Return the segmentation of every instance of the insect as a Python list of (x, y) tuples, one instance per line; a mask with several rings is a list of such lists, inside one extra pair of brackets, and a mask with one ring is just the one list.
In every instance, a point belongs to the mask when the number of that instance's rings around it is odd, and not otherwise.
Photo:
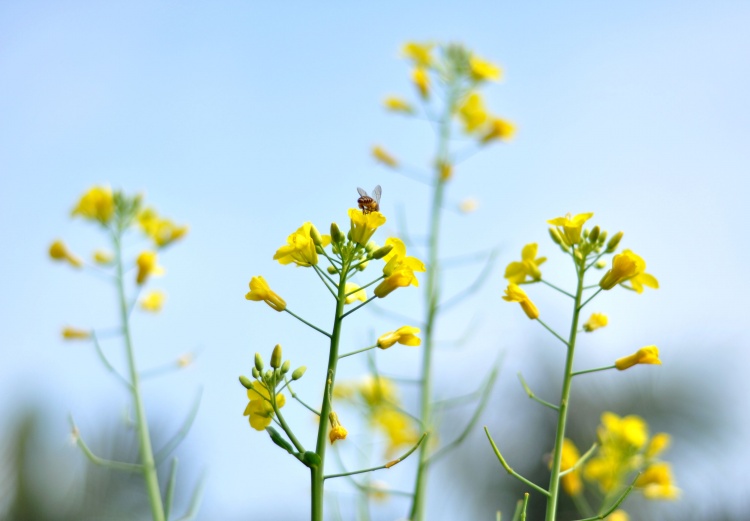
[(372, 191), (372, 197), (368, 195), (366, 191), (358, 187), (357, 190), (360, 196), (358, 200), (358, 207), (362, 210), (363, 214), (367, 214), (373, 211), (379, 211), (379, 206), (382, 190), (379, 184)]

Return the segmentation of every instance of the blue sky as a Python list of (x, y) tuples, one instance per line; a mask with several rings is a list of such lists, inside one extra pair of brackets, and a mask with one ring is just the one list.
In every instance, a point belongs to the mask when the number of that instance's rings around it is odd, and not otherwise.
[[(750, 391), (739, 369), (747, 364), (746, 296), (750, 288), (743, 270), (748, 251), (743, 215), (748, 196), (750, 57), (750, 4), (743, 2), (571, 2), (548, 4), (497, 2), (436, 2), (310, 5), (233, 2), (103, 2), (6, 2), (0, 8), (0, 239), (3, 246), (0, 328), (0, 416), (31, 399), (50, 407), (49, 435), (64, 441), (69, 410), (84, 424), (94, 425), (99, 414), (115, 417), (125, 408), (126, 398), (103, 371), (91, 349), (59, 341), (59, 330), (64, 324), (106, 326), (114, 319), (114, 297), (102, 281), (52, 264), (45, 255), (49, 242), (61, 236), (81, 255), (103, 244), (93, 228), (67, 216), (82, 191), (98, 183), (146, 193), (148, 203), (192, 229), (187, 239), (163, 256), (168, 275), (157, 284), (170, 294), (163, 316), (134, 319), (142, 366), (156, 366), (194, 348), (202, 352), (194, 368), (149, 384), (147, 398), (176, 423), (200, 385), (204, 391), (202, 410), (188, 443), (211, 470), (204, 511), (237, 517), (279, 489), (264, 482), (249, 488), (237, 471), (274, 463), (289, 490), (305, 495), (308, 475), (276, 453), (239, 416), (246, 402), (235, 376), (249, 372), (252, 355), (281, 341), (294, 361), (314, 367), (324, 348), (303, 327), (243, 299), (250, 276), (262, 274), (296, 307), (322, 322), (328, 317), (308, 303), (322, 295), (310, 273), (275, 264), (270, 258), (289, 233), (309, 219), (323, 229), (356, 202), (356, 186), (383, 185), (383, 212), (390, 216), (404, 206), (410, 226), (419, 231), (427, 218), (427, 188), (376, 166), (367, 153), (378, 142), (415, 165), (425, 168), (432, 141), (429, 127), (385, 114), (379, 104), (386, 94), (412, 95), (406, 64), (397, 55), (406, 40), (459, 41), (504, 67), (505, 81), (485, 89), (490, 109), (517, 123), (517, 139), (473, 157), (460, 168), (447, 194), (452, 203), (470, 196), (480, 199), (480, 211), (466, 217), (450, 211), (445, 223), (445, 255), (502, 246), (500, 265), (513, 260), (526, 242), (538, 241), (550, 259), (556, 254), (546, 235), (545, 219), (571, 212), (595, 211), (595, 221), (608, 230), (625, 229), (627, 246), (642, 254), (663, 288), (642, 296), (605, 294), (600, 303), (621, 325), (601, 334), (605, 351), (588, 353), (592, 364), (652, 343), (661, 346), (665, 367), (706, 365), (706, 385), (720, 376), (738, 396)], [(448, 317), (440, 333), (452, 338), (476, 313), (483, 333), (468, 349), (481, 358), (507, 349), (512, 372), (530, 362), (516, 351), (538, 332), (498, 299), (503, 285), (499, 266), (471, 307)], [(373, 316), (363, 315), (347, 334), (353, 344), (370, 332)], [(382, 363), (408, 369), (417, 356), (403, 349)], [(441, 363), (465, 366), (466, 353), (447, 352)], [(539, 305), (562, 313), (556, 300), (538, 290)], [(459, 290), (466, 278), (447, 279), (447, 292)], [(406, 309), (418, 299), (405, 294), (394, 306)], [(740, 406), (728, 413), (743, 418), (747, 412)], [(365, 370), (355, 361), (352, 378)], [(698, 486), (687, 476), (682, 487)]]

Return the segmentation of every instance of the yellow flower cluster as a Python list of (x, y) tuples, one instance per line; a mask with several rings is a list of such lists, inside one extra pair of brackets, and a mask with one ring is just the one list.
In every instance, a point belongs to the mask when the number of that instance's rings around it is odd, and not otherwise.
[(399, 287), (406, 287), (410, 285), (418, 286), (419, 282), (415, 275), (415, 272), (426, 272), (425, 264), (417, 258), (406, 255), (406, 247), (402, 240), (393, 237), (386, 239), (386, 246), (392, 246), (391, 250), (383, 259), (386, 263), (383, 269), (384, 280), (375, 288), (374, 293), (378, 298), (383, 298)]
[(90, 220), (97, 221), (102, 224), (108, 224), (115, 212), (115, 205), (113, 193), (110, 187), (102, 186), (94, 186), (82, 196), (75, 208), (71, 212), (72, 216), (80, 216), (85, 219)]
[(152, 208), (148, 208), (141, 211), (138, 215), (137, 220), (143, 232), (151, 239), (158, 248), (162, 248), (182, 238), (188, 231), (188, 227), (184, 225), (180, 226), (168, 219), (160, 217), (156, 211)]
[[(311, 232), (314, 227), (310, 222), (306, 222), (298, 229), (287, 238), (287, 244), (278, 249), (273, 258), (283, 265), (289, 264), (293, 262), (298, 266), (309, 267), (318, 263), (318, 255), (315, 242), (312, 237)], [(321, 236), (321, 246), (324, 247), (330, 244), (330, 236)]]
[[(260, 381), (251, 382), (251, 388), (247, 390), (247, 395), (249, 402), (246, 407), (243, 415), (248, 417), (250, 425), (256, 430), (261, 431), (270, 425), (274, 414), (269, 391), (266, 385)], [(282, 394), (276, 394), (276, 405), (280, 408), (285, 405), (285, 396)]]

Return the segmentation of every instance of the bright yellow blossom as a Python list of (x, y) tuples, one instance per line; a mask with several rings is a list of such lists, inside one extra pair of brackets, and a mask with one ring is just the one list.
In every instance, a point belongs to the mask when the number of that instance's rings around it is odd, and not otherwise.
[(384, 434), (388, 442), (386, 450), (386, 456), (391, 457), (401, 446), (413, 446), (419, 438), (419, 433), (408, 416), (391, 406), (382, 406), (373, 410), (370, 419), (371, 423), (380, 429)]
[(89, 331), (71, 327), (64, 327), (62, 330), (62, 335), (65, 340), (82, 340), (90, 338), (91, 332)]
[(383, 269), (383, 272), (386, 278), (375, 288), (374, 293), (378, 298), (383, 298), (396, 289), (400, 287), (406, 287), (410, 285), (417, 286), (419, 284), (414, 272), (422, 272), (426, 271), (424, 264), (418, 258), (406, 256), (406, 248), (404, 242), (397, 238), (388, 238), (385, 244), (393, 246), (392, 250), (382, 259), (387, 262)]
[(384, 107), (389, 111), (407, 113), (413, 113), (414, 109), (407, 101), (402, 98), (394, 96), (390, 96), (385, 98), (383, 102)]
[(115, 256), (111, 252), (104, 250), (99, 249), (94, 252), (93, 257), (94, 261), (98, 264), (103, 265), (107, 265), (113, 262)]
[(651, 465), (636, 479), (635, 486), (642, 489), (644, 496), (649, 499), (660, 499), (673, 500), (678, 498), (680, 494), (680, 490), (674, 485), (674, 481), (670, 464), (663, 462), (659, 462)]
[(431, 52), (435, 45), (432, 43), (424, 43), (408, 42), (402, 46), (402, 53), (406, 58), (411, 60), (416, 65), (422, 67), (429, 67), (432, 63), (432, 57)]
[(584, 331), (588, 332), (592, 332), (600, 328), (608, 326), (608, 318), (606, 314), (600, 313), (592, 313), (592, 314), (586, 323), (583, 324)]
[(76, 206), (72, 211), (72, 216), (80, 216), (89, 220), (95, 220), (103, 224), (108, 223), (113, 216), (115, 207), (113, 193), (109, 187), (103, 187), (95, 186), (88, 190), (81, 198)]
[(671, 443), (671, 438), (669, 434), (665, 433), (656, 433), (651, 440), (646, 451), (646, 457), (650, 459), (656, 457), (669, 447)]
[[(612, 268), (606, 272), (599, 284), (602, 289), (607, 290), (611, 289), (618, 284), (628, 281), (641, 274), (645, 271), (646, 265), (644, 260), (630, 250), (624, 250), (623, 252), (614, 256), (612, 262)], [(641, 285), (639, 293), (644, 290)], [(650, 281), (646, 284), (651, 285)]]
[(398, 162), (396, 158), (386, 151), (383, 147), (379, 146), (374, 146), (371, 151), (373, 157), (379, 162), (386, 166), (393, 168), (398, 168)]
[(164, 273), (164, 269), (157, 264), (157, 256), (156, 252), (150, 251), (144, 251), (137, 257), (136, 262), (137, 268), (138, 268), (136, 281), (138, 285), (144, 284), (151, 275), (160, 275)]
[[(318, 264), (318, 255), (314, 241), (311, 235), (312, 224), (306, 221), (300, 228), (288, 236), (287, 240), (287, 244), (279, 248), (272, 259), (279, 261), (283, 265), (289, 264), (293, 262), (299, 266), (308, 267)], [(321, 236), (322, 242), (321, 246), (326, 247), (330, 240), (326, 241), (327, 236)]]
[(365, 247), (376, 230), (386, 222), (385, 216), (379, 212), (375, 211), (366, 214), (356, 209), (352, 208), (347, 211), (351, 221), (351, 239), (361, 245)]
[(345, 299), (345, 304), (350, 304), (355, 301), (358, 300), (363, 302), (367, 300), (366, 290), (362, 289), (355, 283), (347, 282), (345, 286), (345, 292), (350, 293)]
[(60, 240), (56, 240), (50, 245), (49, 254), (52, 259), (58, 261), (67, 262), (72, 266), (76, 268), (81, 268), (83, 265), (83, 261), (68, 251), (66, 245)]
[(337, 413), (333, 412), (329, 412), (329, 419), (331, 427), (329, 434), (330, 443), (332, 444), (336, 441), (345, 439), (348, 433), (346, 429), (341, 425), (338, 419)]
[(420, 329), (412, 326), (404, 326), (394, 331), (390, 331), (380, 336), (377, 341), (377, 346), (382, 349), (386, 349), (397, 343), (410, 346), (419, 346), (421, 342), (420, 338), (416, 336), (420, 331)]
[(560, 234), (567, 243), (566, 245), (578, 244), (580, 241), (582, 225), (595, 214), (589, 213), (578, 214), (574, 217), (569, 213), (565, 216), (548, 220), (547, 223), (557, 227)]
[(661, 365), (662, 363), (659, 358), (659, 352), (657, 347), (653, 345), (640, 348), (636, 353), (617, 359), (615, 365), (618, 370), (624, 370), (638, 364), (650, 364)]
[(168, 219), (161, 218), (154, 209), (148, 208), (141, 211), (138, 215), (137, 219), (141, 228), (146, 235), (153, 240), (156, 246), (160, 248), (164, 247), (182, 238), (188, 231), (188, 227), (185, 225), (180, 226)]
[(472, 133), (478, 129), (488, 120), (489, 116), (485, 108), (484, 103), (480, 94), (476, 92), (472, 92), (463, 102), (458, 109), (458, 114), (464, 124), (464, 130), (468, 133)]
[[(247, 390), (247, 396), (250, 401), (247, 405), (243, 414), (245, 416), (249, 416), (249, 423), (255, 430), (262, 431), (271, 423), (274, 412), (269, 391), (265, 384), (257, 381), (252, 383), (252, 388)], [(285, 396), (282, 394), (276, 394), (276, 405), (279, 409), (285, 405)]]
[(510, 283), (505, 291), (505, 294), (502, 298), (507, 301), (512, 302), (519, 302), (523, 310), (530, 319), (536, 319), (539, 317), (539, 313), (538, 309), (523, 290), (517, 285), (513, 283)]
[(502, 73), (500, 68), (496, 65), (492, 63), (482, 59), (475, 55), (472, 55), (469, 61), (470, 73), (473, 80), (478, 82), (481, 81), (492, 80), (496, 81), (500, 79)]
[(406, 287), (410, 285), (418, 286), (418, 281), (412, 269), (404, 268), (403, 269), (395, 270), (392, 274), (388, 276), (377, 286), (373, 292), (378, 298), (384, 298), (394, 290), (400, 287)]
[(504, 276), (509, 282), (516, 284), (526, 281), (527, 276), (535, 281), (539, 281), (542, 275), (538, 267), (546, 261), (546, 257), (542, 257), (536, 258), (538, 249), (537, 243), (531, 243), (524, 246), (522, 250), (520, 262), (516, 261), (510, 263), (506, 268)]
[(487, 126), (487, 130), (480, 139), (481, 144), (485, 144), (495, 140), (506, 141), (511, 139), (515, 134), (516, 130), (514, 125), (510, 122), (501, 118), (495, 117), (491, 117)]
[(390, 405), (398, 401), (398, 397), (397, 388), (394, 382), (390, 379), (382, 376), (375, 377), (367, 375), (357, 386), (357, 391), (361, 397), (369, 407), (376, 407), (384, 405)]
[(163, 291), (155, 290), (148, 293), (140, 302), (141, 309), (148, 312), (155, 313), (159, 312), (162, 308), (165, 300), (166, 300), (166, 295)]
[[(573, 441), (564, 437), (562, 449), (562, 457), (560, 470), (564, 471), (574, 466), (580, 458), (580, 453)], [(561, 479), (562, 486), (566, 493), (571, 496), (575, 496), (581, 493), (583, 489), (583, 485), (580, 474), (579, 468), (564, 475)]]
[(658, 281), (654, 276), (647, 273), (639, 273), (633, 277), (628, 280), (631, 288), (640, 294), (644, 291), (644, 286), (647, 286), (653, 289), (658, 289), (659, 285)]
[(417, 89), (420, 95), (423, 99), (427, 99), (429, 97), (430, 81), (427, 71), (424, 67), (416, 67), (412, 72), (412, 81)]
[(285, 310), (286, 306), (286, 302), (281, 297), (271, 290), (265, 279), (261, 276), (254, 276), (249, 283), (250, 292), (246, 294), (245, 299), (253, 301), (264, 301), (273, 309), (280, 312)]

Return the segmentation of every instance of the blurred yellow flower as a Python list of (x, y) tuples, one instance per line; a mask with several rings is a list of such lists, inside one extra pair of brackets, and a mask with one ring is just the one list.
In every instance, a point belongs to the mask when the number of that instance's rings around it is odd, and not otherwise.
[(494, 140), (506, 141), (511, 139), (515, 135), (516, 129), (512, 122), (496, 117), (491, 117), (487, 126), (487, 130), (480, 139), (480, 142), (484, 144), (488, 143)]
[(412, 326), (404, 326), (394, 331), (390, 331), (380, 336), (377, 341), (377, 346), (382, 349), (386, 349), (397, 343), (410, 346), (419, 346), (421, 342), (420, 338), (416, 336), (420, 331), (420, 329)]
[(630, 518), (626, 511), (619, 509), (618, 509), (608, 516), (607, 520), (610, 521), (630, 521)]
[(136, 258), (137, 272), (136, 281), (138, 285), (144, 284), (151, 275), (160, 275), (164, 273), (164, 269), (157, 264), (157, 256), (156, 252), (150, 251), (144, 251)]
[[(580, 454), (575, 444), (569, 438), (564, 438), (563, 442), (562, 451), (561, 471), (567, 470), (575, 465), (580, 458)], [(564, 490), (569, 496), (575, 496), (581, 493), (583, 489), (583, 485), (580, 474), (580, 468), (568, 473), (561, 478), (561, 483)]]
[(416, 67), (412, 73), (412, 81), (417, 89), (421, 97), (425, 99), (429, 97), (430, 80), (427, 70), (423, 67)]
[(351, 293), (345, 299), (345, 304), (350, 304), (353, 302), (358, 300), (363, 302), (367, 300), (366, 290), (362, 289), (355, 283), (347, 282), (345, 286), (345, 293)]
[(58, 261), (67, 262), (72, 266), (76, 268), (81, 268), (83, 265), (83, 261), (68, 251), (66, 245), (60, 240), (56, 240), (50, 245), (49, 254), (52, 259)]
[(398, 396), (396, 384), (391, 379), (381, 376), (375, 377), (368, 375), (359, 382), (356, 388), (359, 394), (369, 407), (375, 407), (385, 405), (390, 405), (398, 401)]
[(385, 436), (388, 442), (386, 453), (387, 457), (391, 457), (401, 446), (413, 446), (419, 438), (419, 433), (414, 426), (412, 421), (407, 415), (392, 407), (386, 406), (382, 406), (373, 410), (370, 419), (372, 424), (381, 430)]
[(385, 216), (377, 211), (373, 211), (366, 214), (356, 209), (352, 208), (347, 211), (351, 221), (351, 227), (350, 231), (352, 240), (365, 247), (376, 230), (386, 222)]
[(107, 224), (113, 216), (115, 207), (113, 193), (109, 187), (103, 187), (95, 186), (88, 190), (80, 199), (77, 205), (72, 211), (72, 216), (80, 216), (89, 220), (95, 220), (103, 224)]
[(557, 227), (560, 234), (567, 243), (567, 245), (578, 244), (580, 241), (582, 225), (595, 214), (589, 213), (578, 214), (574, 217), (569, 213), (564, 216), (548, 220), (547, 223)]
[(513, 283), (510, 283), (505, 291), (505, 294), (502, 298), (507, 301), (512, 302), (518, 302), (521, 306), (523, 310), (530, 319), (536, 319), (539, 317), (539, 313), (538, 309), (523, 290), (517, 285)]
[(584, 331), (589, 332), (595, 331), (597, 329), (605, 327), (608, 325), (608, 318), (606, 314), (600, 313), (592, 313), (592, 314), (586, 323), (583, 324)]
[(153, 208), (148, 208), (141, 211), (138, 215), (137, 219), (140, 226), (143, 231), (148, 237), (152, 239), (157, 247), (162, 248), (183, 237), (188, 231), (188, 226), (184, 225), (180, 226), (177, 225), (169, 219), (161, 218)]
[(656, 433), (651, 440), (646, 451), (646, 457), (650, 459), (656, 457), (669, 447), (671, 443), (671, 436), (666, 433)]
[(667, 463), (663, 462), (659, 462), (648, 466), (640, 476), (636, 479), (635, 486), (642, 489), (644, 496), (649, 499), (660, 499), (673, 500), (678, 498), (680, 494), (680, 490), (674, 485), (674, 479), (671, 470), (671, 466)]
[(390, 96), (385, 98), (383, 102), (384, 107), (388, 110), (394, 112), (409, 113), (413, 113), (413, 108), (404, 98), (394, 96)]
[(501, 70), (497, 65), (482, 59), (476, 55), (472, 55), (469, 61), (470, 72), (471, 78), (475, 81), (499, 80), (501, 76)]
[[(293, 262), (299, 266), (308, 267), (318, 264), (318, 255), (314, 241), (311, 234), (312, 224), (306, 221), (300, 228), (288, 236), (287, 240), (287, 244), (279, 248), (272, 259), (277, 260), (284, 266)], [(327, 246), (326, 236), (321, 236), (321, 247)]]
[(62, 337), (66, 340), (82, 340), (90, 338), (91, 332), (89, 331), (71, 327), (64, 327), (62, 330)]
[[(612, 268), (606, 272), (599, 284), (602, 289), (607, 290), (611, 289), (618, 284), (625, 282), (632, 279), (645, 271), (646, 265), (644, 260), (630, 250), (624, 250), (623, 252), (614, 256), (612, 262)], [(639, 293), (643, 291), (641, 285)]]
[(286, 302), (281, 297), (271, 290), (265, 279), (261, 276), (254, 276), (249, 283), (250, 292), (246, 294), (245, 299), (253, 301), (264, 301), (273, 309), (280, 312), (285, 310), (286, 306)]
[(395, 157), (389, 154), (383, 147), (379, 146), (374, 146), (371, 151), (373, 157), (379, 162), (386, 166), (393, 168), (398, 168), (398, 162)]
[(542, 257), (536, 258), (538, 249), (537, 243), (530, 243), (523, 247), (521, 255), (521, 261), (515, 261), (510, 263), (506, 268), (504, 276), (510, 283), (518, 284), (525, 281), (527, 277), (535, 281), (539, 281), (542, 276), (538, 267), (546, 261), (546, 257)]
[[(245, 416), (249, 416), (249, 423), (255, 430), (262, 431), (271, 423), (274, 412), (271, 404), (269, 391), (265, 384), (256, 381), (252, 383), (252, 388), (247, 390), (247, 396), (250, 401), (247, 405), (243, 414)], [(279, 409), (285, 405), (285, 396), (282, 394), (276, 394), (276, 404)]]
[(426, 43), (408, 42), (402, 46), (402, 52), (403, 56), (412, 61), (416, 65), (420, 67), (429, 67), (432, 63), (432, 49), (436, 46), (432, 43)]
[(647, 273), (640, 273), (627, 280), (631, 288), (640, 294), (644, 291), (644, 285), (653, 289), (658, 289), (659, 285), (658, 281), (654, 276)]
[(638, 364), (650, 364), (661, 365), (662, 363), (659, 358), (659, 352), (657, 347), (653, 345), (640, 348), (636, 353), (617, 359), (615, 365), (618, 370), (624, 370)]
[(480, 94), (472, 91), (458, 108), (458, 114), (464, 125), (464, 129), (467, 133), (471, 133), (477, 130), (488, 120), (489, 116), (485, 108), (484, 103)]
[(166, 295), (163, 291), (155, 290), (148, 293), (140, 302), (141, 309), (148, 312), (155, 313), (160, 312), (166, 299)]
[(112, 263), (114, 259), (114, 255), (108, 251), (99, 249), (94, 252), (93, 256), (93, 260), (98, 264), (103, 265), (107, 265)]

